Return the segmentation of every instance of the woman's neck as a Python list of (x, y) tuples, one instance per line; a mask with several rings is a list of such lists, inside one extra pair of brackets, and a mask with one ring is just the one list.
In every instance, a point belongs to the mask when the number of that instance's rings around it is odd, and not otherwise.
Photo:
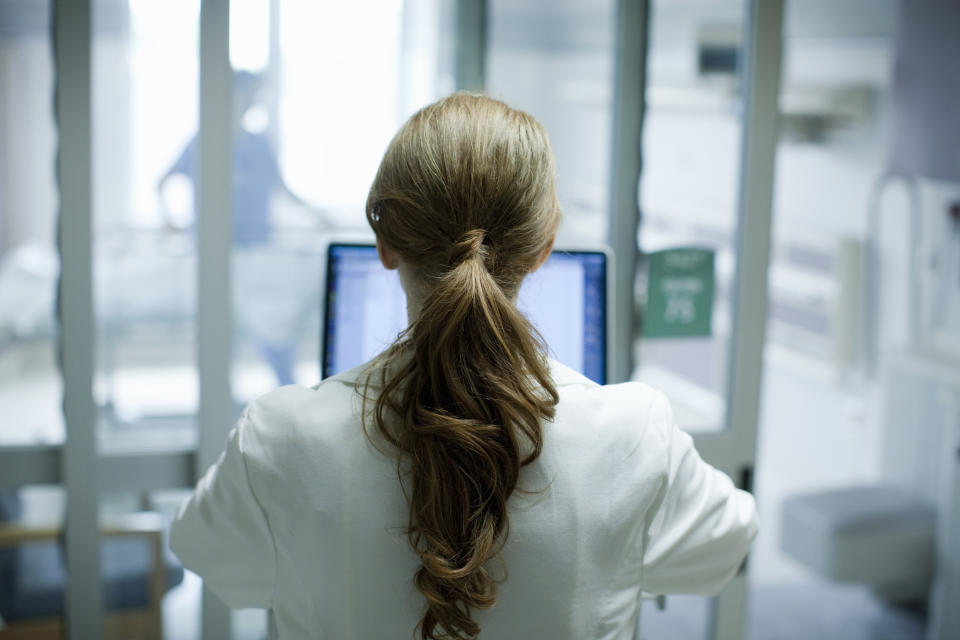
[(422, 286), (418, 277), (408, 265), (401, 262), (398, 268), (399, 276), (402, 287), (406, 296), (408, 325), (412, 325), (419, 316), (422, 308), (423, 295)]
[[(419, 316), (421, 312), (425, 295), (424, 288), (422, 281), (416, 273), (409, 265), (404, 262), (400, 261), (398, 268), (399, 278), (406, 297), (406, 302), (408, 322), (408, 326), (413, 324)], [(511, 299), (515, 306), (517, 302), (516, 294)]]

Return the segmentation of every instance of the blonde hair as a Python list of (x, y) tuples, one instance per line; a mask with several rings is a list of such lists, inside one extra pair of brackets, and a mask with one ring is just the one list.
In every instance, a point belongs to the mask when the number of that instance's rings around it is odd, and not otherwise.
[(409, 503), (408, 539), (422, 562), (413, 579), (427, 602), (419, 627), (421, 639), (473, 638), (480, 632), (472, 611), (494, 606), (498, 581), (486, 564), (499, 555), (508, 534), (507, 501), (517, 487), (520, 468), (538, 458), (543, 444), (542, 422), (553, 417), (558, 396), (550, 376), (544, 343), (514, 302), (521, 282), (550, 247), (561, 217), (554, 184), (554, 158), (544, 129), (532, 116), (485, 96), (457, 93), (419, 110), (396, 134), (383, 158), (367, 199), (366, 216), (379, 241), (395, 252), (416, 275), (423, 299), (420, 314), (380, 360), (381, 389), (368, 416), (369, 378), (363, 387), (365, 431), (370, 418), (380, 434), (401, 453), (397, 469)]

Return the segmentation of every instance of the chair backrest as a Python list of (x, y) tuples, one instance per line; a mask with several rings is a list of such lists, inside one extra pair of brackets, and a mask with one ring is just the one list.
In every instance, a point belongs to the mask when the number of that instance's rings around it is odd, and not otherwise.
[[(16, 574), (17, 552), (16, 547), (6, 547), (0, 546), (0, 617), (3, 612), (3, 604), (9, 600), (13, 591), (13, 582)], [(0, 493), (0, 525), (18, 519), (22, 512), (22, 503), (17, 489), (2, 489)]]
[(19, 518), (22, 512), (22, 503), (20, 498), (18, 489), (2, 489), (0, 492), (0, 523), (10, 522)]

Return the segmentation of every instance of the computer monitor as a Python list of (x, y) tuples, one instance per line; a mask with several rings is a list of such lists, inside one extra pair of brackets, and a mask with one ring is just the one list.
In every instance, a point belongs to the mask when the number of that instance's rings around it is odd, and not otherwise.
[[(538, 270), (525, 278), (518, 296), (518, 307), (544, 337), (551, 357), (601, 384), (608, 379), (609, 266), (607, 253), (602, 250), (556, 250)], [(392, 343), (407, 326), (406, 300), (396, 270), (387, 270), (380, 264), (374, 244), (350, 243), (331, 243), (327, 250), (324, 322), (321, 359), (324, 378), (363, 364)]]

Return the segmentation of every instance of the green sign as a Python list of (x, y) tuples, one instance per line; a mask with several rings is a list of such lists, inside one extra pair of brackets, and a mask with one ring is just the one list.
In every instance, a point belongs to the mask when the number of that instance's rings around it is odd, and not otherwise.
[(652, 338), (710, 336), (714, 293), (714, 251), (700, 248), (676, 248), (647, 254), (649, 269), (646, 307), (643, 318), (644, 336)]

